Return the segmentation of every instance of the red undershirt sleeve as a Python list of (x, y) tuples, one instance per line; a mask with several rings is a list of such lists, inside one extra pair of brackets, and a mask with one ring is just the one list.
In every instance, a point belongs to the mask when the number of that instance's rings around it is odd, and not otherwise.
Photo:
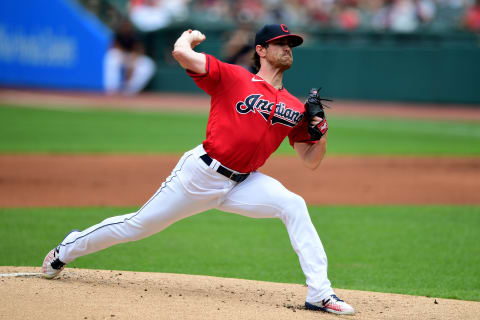
[(291, 131), (288, 136), (290, 145), (293, 147), (294, 143), (297, 142), (308, 143), (313, 144), (318, 142), (316, 141), (310, 141), (310, 136), (308, 132), (307, 122), (305, 118), (303, 118), (298, 125), (294, 127)]

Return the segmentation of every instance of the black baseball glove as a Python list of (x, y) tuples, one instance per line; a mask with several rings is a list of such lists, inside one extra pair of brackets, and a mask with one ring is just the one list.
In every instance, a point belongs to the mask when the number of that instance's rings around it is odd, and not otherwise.
[[(312, 141), (318, 140), (327, 132), (328, 128), (328, 124), (325, 115), (324, 108), (327, 107), (322, 101), (333, 101), (329, 99), (320, 98), (319, 93), (320, 89), (312, 88), (309, 93), (307, 100), (305, 103), (305, 116), (308, 122), (308, 131), (310, 135)], [(315, 116), (322, 118), (321, 122), (315, 126), (311, 126), (310, 123)]]

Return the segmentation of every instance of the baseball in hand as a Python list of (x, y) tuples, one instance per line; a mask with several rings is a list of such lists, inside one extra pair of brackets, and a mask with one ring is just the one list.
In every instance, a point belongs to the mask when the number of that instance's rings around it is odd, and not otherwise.
[(206, 36), (199, 31), (198, 30), (194, 30), (190, 32), (192, 39), (192, 48), (196, 46), (202, 42), (206, 39)]

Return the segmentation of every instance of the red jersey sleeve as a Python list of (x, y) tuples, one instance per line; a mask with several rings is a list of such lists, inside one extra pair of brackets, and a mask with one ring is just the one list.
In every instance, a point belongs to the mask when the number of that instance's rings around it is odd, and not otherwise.
[(293, 148), (294, 143), (297, 142), (301, 142), (314, 144), (318, 142), (316, 141), (310, 141), (310, 136), (308, 132), (307, 122), (305, 117), (304, 117), (297, 126), (294, 127), (290, 132), (288, 136), (290, 144)]
[(233, 83), (236, 76), (236, 69), (239, 67), (237, 66), (225, 63), (217, 59), (213, 56), (205, 53), (206, 59), (206, 72), (201, 74), (195, 73), (189, 70), (186, 70), (187, 74), (194, 80), (198, 87), (205, 91), (209, 95), (218, 94), (225, 89), (225, 85)]

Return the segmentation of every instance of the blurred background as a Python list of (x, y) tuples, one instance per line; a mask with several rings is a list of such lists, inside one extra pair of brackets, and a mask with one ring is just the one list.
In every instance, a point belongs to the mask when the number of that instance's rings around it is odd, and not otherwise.
[(304, 45), (294, 50), (295, 65), (286, 75), (285, 84), (291, 93), (304, 96), (312, 86), (323, 86), (330, 97), (344, 99), (479, 104), (480, 97), (480, 0), (247, 0), (243, 1), (221, 0), (51, 0), (47, 1), (26, 0), (22, 1), (3, 1), (0, 5), (0, 87), (33, 88), (132, 95), (142, 92), (172, 92), (199, 93), (200, 91), (170, 56), (174, 40), (187, 28), (199, 29), (207, 35), (207, 40), (197, 48), (223, 60), (250, 68), (254, 32), (265, 23), (286, 23), (292, 32), (302, 34), (305, 39)]
[[(321, 87), (325, 97), (336, 100), (327, 112), (329, 124), (328, 155), (319, 170), (307, 172), (286, 139), (261, 170), (307, 200), (309, 211), (329, 256), (329, 274), (335, 287), (480, 301), (480, 103), (480, 2), (472, 0), (250, 0), (242, 1), (194, 0), (9, 0), (0, 2), (0, 235), (0, 266), (39, 266), (45, 255), (71, 229), (85, 228), (110, 216), (136, 211), (169, 174), (182, 153), (198, 145), (205, 136), (210, 101), (171, 57), (172, 44), (186, 28), (199, 29), (208, 37), (197, 49), (249, 69), (254, 32), (265, 23), (286, 23), (291, 31), (303, 35), (305, 43), (294, 50), (294, 63), (283, 79), (288, 90), (301, 99), (312, 87)], [(213, 210), (182, 221), (147, 240), (121, 245), (78, 260), (68, 267), (198, 274), (303, 284), (305, 280), (281, 220), (254, 220)]]

